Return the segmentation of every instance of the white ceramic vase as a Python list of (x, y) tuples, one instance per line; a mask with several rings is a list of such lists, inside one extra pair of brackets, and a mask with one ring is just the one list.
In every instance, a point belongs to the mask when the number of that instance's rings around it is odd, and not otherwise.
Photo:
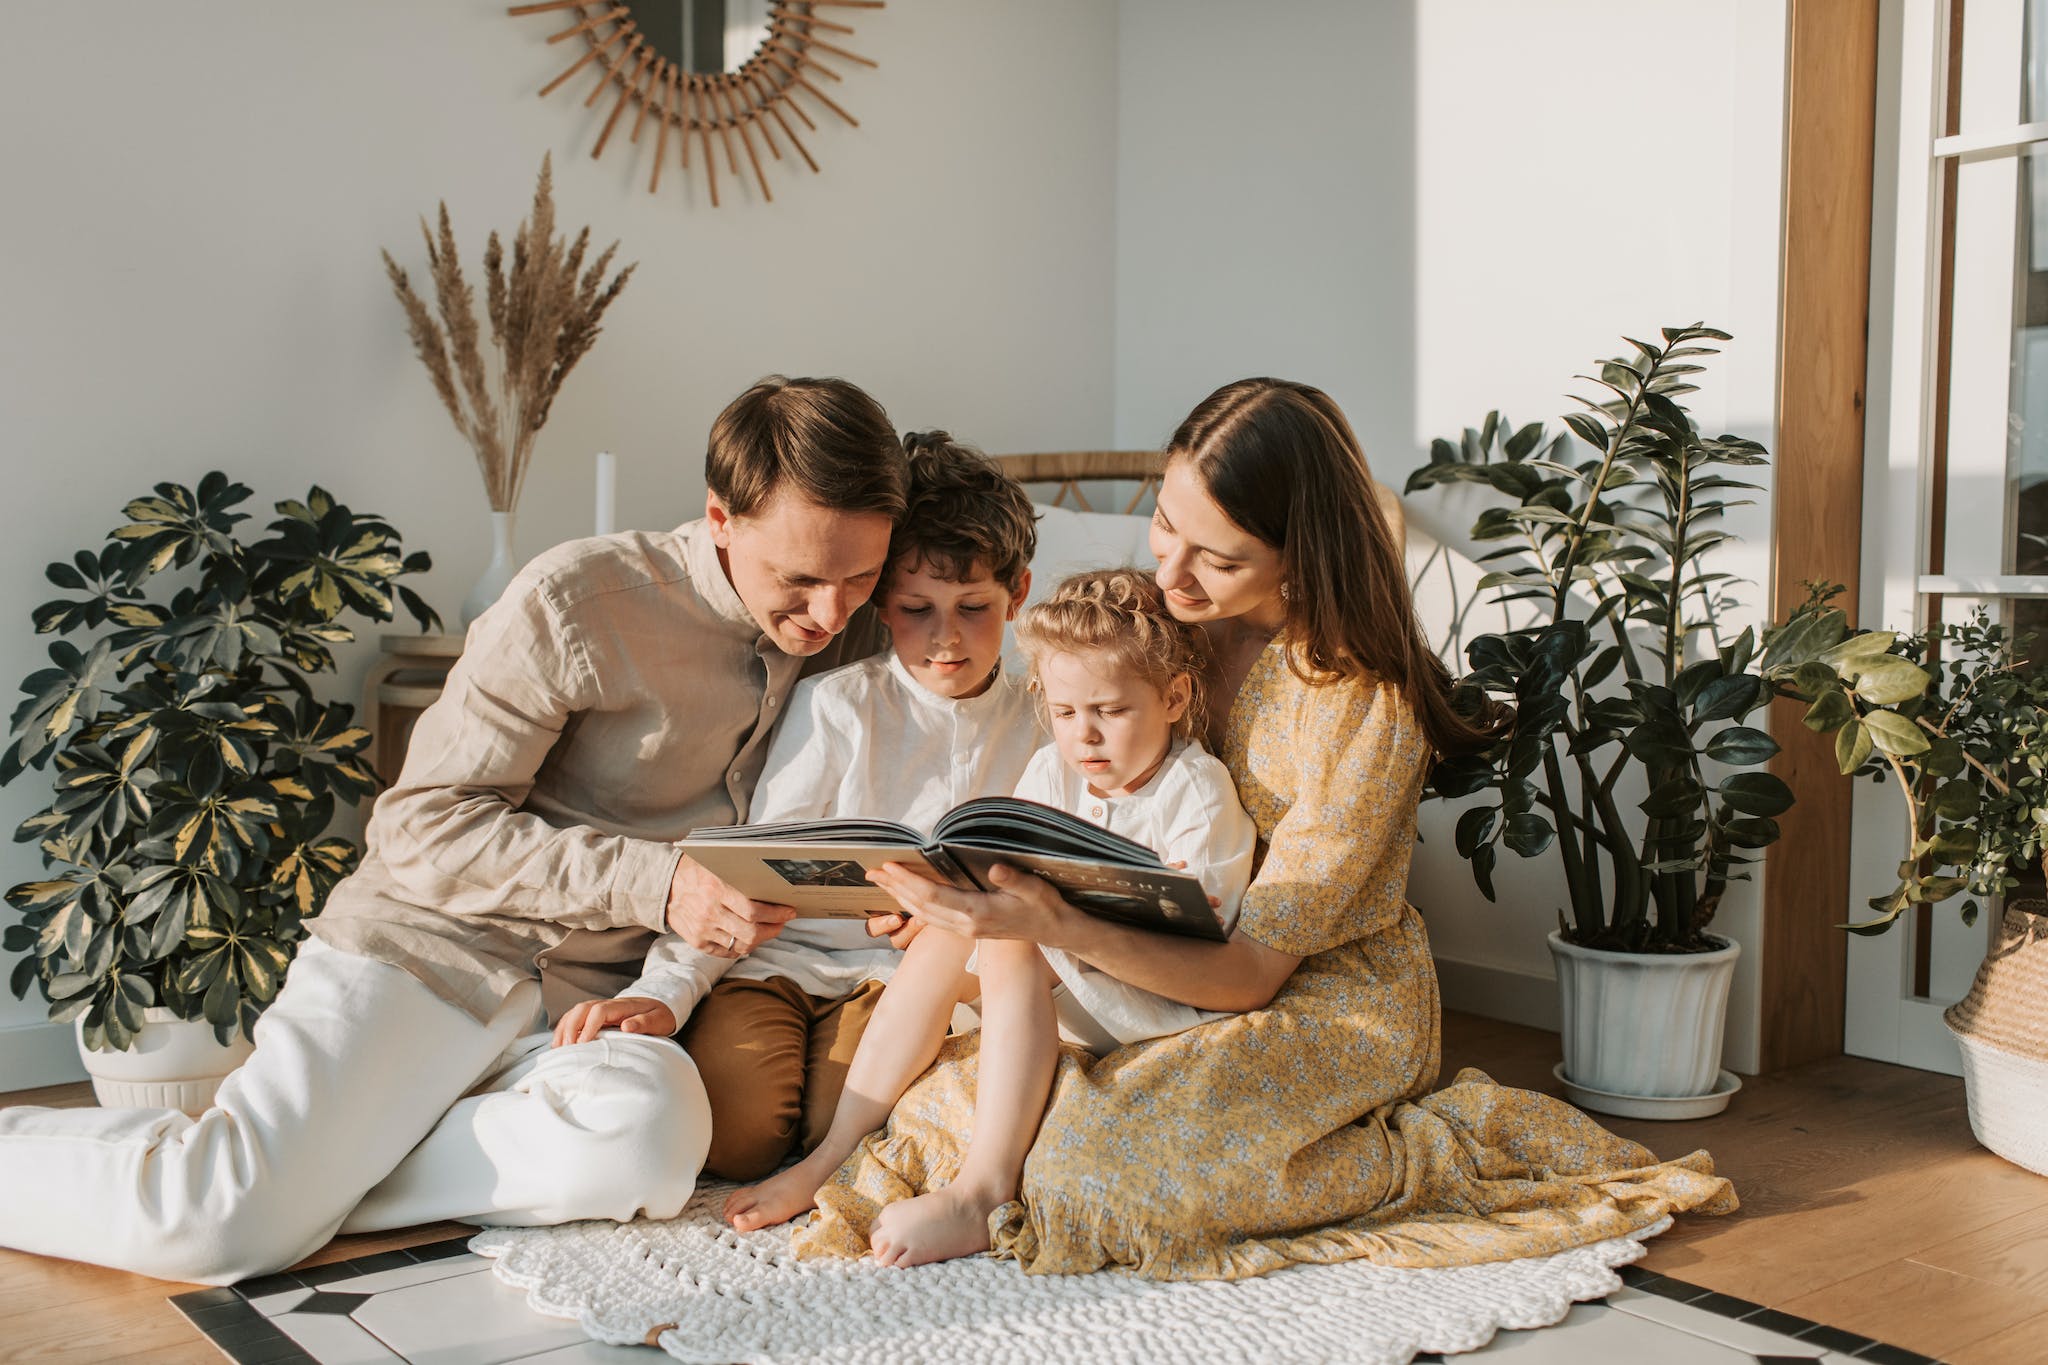
[(1713, 952), (1686, 954), (1624, 953), (1578, 947), (1554, 931), (1548, 937), (1559, 986), (1563, 1063), (1559, 1074), (1580, 1107), (1637, 1117), (1696, 1117), (1722, 1110), (1739, 1082), (1720, 1068), (1727, 999), (1740, 946), (1729, 940)]
[(155, 1006), (144, 1012), (144, 1027), (127, 1051), (97, 1051), (85, 1046), (82, 1019), (76, 1025), (81, 1057), (101, 1106), (175, 1109), (197, 1116), (209, 1107), (222, 1081), (252, 1053), (254, 1044), (238, 1033), (227, 1046), (216, 1042), (211, 1024), (177, 1018), (170, 1010)]
[(465, 628), (500, 598), (521, 566), (516, 557), (513, 546), (516, 524), (516, 512), (495, 512), (490, 513), (492, 529), (492, 553), (490, 559), (461, 605), (460, 615)]

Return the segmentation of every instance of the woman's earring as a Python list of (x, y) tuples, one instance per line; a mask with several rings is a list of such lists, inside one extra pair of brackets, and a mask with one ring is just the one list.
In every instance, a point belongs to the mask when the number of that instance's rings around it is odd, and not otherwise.
[(1290, 597), (1290, 585), (1284, 582), (1280, 586), (1279, 591), (1279, 595), (1282, 601), (1287, 601)]

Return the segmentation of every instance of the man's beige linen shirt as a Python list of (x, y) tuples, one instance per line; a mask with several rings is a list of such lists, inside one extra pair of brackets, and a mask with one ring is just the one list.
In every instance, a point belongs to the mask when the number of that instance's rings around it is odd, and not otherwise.
[(764, 634), (726, 579), (707, 525), (700, 520), (668, 533), (630, 532), (566, 543), (539, 556), (474, 624), (440, 699), (418, 720), (399, 780), (375, 802), (362, 867), (336, 888), (309, 930), (331, 946), (401, 967), (477, 1019), (488, 1019), (510, 990), (542, 969), (551, 1014), (580, 998), (611, 995), (633, 979), (653, 935), (663, 929), (679, 839), (693, 828), (743, 821), (780, 709), (800, 676), (873, 651), (880, 630), (867, 611), (820, 656), (784, 655)]

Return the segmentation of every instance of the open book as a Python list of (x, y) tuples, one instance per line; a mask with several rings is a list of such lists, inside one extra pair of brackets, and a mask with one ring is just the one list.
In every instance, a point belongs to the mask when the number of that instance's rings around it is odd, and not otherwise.
[(998, 861), (1044, 877), (1075, 906), (1100, 917), (1145, 928), (1221, 941), (1228, 935), (1202, 884), (1191, 874), (1166, 867), (1152, 850), (1048, 805), (1010, 797), (986, 797), (965, 802), (942, 817), (928, 836), (897, 822), (856, 818), (781, 822), (696, 829), (679, 845), (689, 857), (753, 900), (789, 905), (807, 917), (864, 917), (900, 909), (888, 894), (864, 878), (867, 870), (889, 862), (901, 863), (962, 890), (991, 890), (989, 871)]

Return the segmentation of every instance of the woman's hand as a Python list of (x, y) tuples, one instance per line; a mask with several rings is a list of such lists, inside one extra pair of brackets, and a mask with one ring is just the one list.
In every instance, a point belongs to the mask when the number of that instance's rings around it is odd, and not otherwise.
[(966, 938), (1024, 940), (1059, 948), (1077, 912), (1045, 880), (1003, 864), (996, 864), (989, 876), (996, 889), (990, 892), (963, 891), (937, 883), (902, 864), (891, 863), (869, 871), (868, 879), (885, 888), (914, 919)]

